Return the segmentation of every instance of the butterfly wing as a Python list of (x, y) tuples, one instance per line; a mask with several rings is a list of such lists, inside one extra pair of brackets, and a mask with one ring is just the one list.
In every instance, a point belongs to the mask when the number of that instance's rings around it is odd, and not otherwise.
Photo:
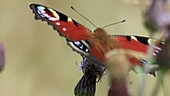
[(114, 39), (115, 46), (118, 46), (120, 48), (127, 49), (140, 52), (145, 53), (146, 53), (147, 49), (149, 43), (148, 42), (149, 38), (145, 37), (137, 36), (117, 36), (113, 37)]
[[(97, 51), (92, 50), (94, 46), (95, 45), (90, 45), (88, 41), (92, 34), (89, 30), (82, 25), (78, 23), (74, 20), (65, 15), (64, 14), (53, 9), (39, 4), (31, 4), (30, 7), (33, 11), (34, 14), (35, 12), (35, 19), (39, 19), (43, 21), (45, 21), (49, 24), (53, 26), (54, 29), (58, 31), (60, 35), (65, 37), (68, 43), (73, 49), (75, 51), (76, 51), (84, 56), (90, 56), (90, 53), (94, 53), (93, 55), (95, 55), (95, 56), (92, 57), (95, 57), (99, 56), (94, 54), (98, 54), (100, 53)], [(146, 53), (147, 51), (147, 44), (149, 40), (147, 37), (133, 36), (118, 36), (113, 38), (115, 45), (113, 46), (117, 46), (120, 48), (133, 50), (139, 52)], [(103, 58), (103, 54), (101, 57)], [(95, 53), (96, 51), (98, 53)]]
[[(131, 54), (135, 55), (136, 57), (140, 57), (138, 58), (130, 58), (132, 62), (132, 63), (136, 64), (134, 63), (140, 63), (142, 64), (147, 63), (142, 61), (146, 59), (147, 51), (149, 46), (152, 46), (154, 49), (153, 55), (156, 56), (161, 50), (162, 49), (158, 46), (152, 45), (151, 42), (153, 43), (157, 41), (155, 40), (147, 37), (139, 36), (113, 36), (113, 41), (114, 39), (115, 46), (118, 46), (118, 48), (128, 50), (128, 53)], [(129, 51), (130, 50), (132, 51)]]
[(74, 20), (70, 18), (64, 14), (51, 8), (38, 4), (31, 4), (30, 7), (35, 15), (35, 19), (37, 20), (39, 19), (43, 21), (46, 21), (48, 24), (53, 26), (54, 30), (57, 30), (61, 36), (65, 37), (67, 41), (67, 44), (75, 51), (79, 53), (83, 56), (89, 56), (90, 52), (89, 53), (90, 48), (89, 44), (87, 40), (87, 39), (91, 37), (90, 35), (92, 34), (89, 30), (82, 25), (78, 23)]
[[(156, 45), (158, 46), (152, 45), (157, 42), (156, 41), (155, 39), (148, 38), (150, 37), (136, 36), (115, 36), (114, 39), (115, 44), (117, 45), (114, 45), (124, 49), (128, 49), (139, 52), (146, 54), (148, 49), (148, 46), (152, 46), (155, 50), (153, 54), (154, 55), (158, 54), (161, 50), (160, 46), (161, 47), (162, 46)], [(161, 44), (163, 43), (162, 41)]]
[(82, 25), (78, 23), (74, 20), (65, 15), (64, 14), (53, 9), (42, 5), (36, 4), (31, 4), (30, 7), (33, 11), (34, 14), (35, 12), (35, 17), (36, 21), (38, 19), (42, 19), (40, 20), (48, 22), (48, 24), (52, 25), (55, 31), (56, 29), (62, 37), (63, 36), (69, 40), (75, 41), (84, 40), (89, 37), (89, 36), (91, 33), (89, 30)]

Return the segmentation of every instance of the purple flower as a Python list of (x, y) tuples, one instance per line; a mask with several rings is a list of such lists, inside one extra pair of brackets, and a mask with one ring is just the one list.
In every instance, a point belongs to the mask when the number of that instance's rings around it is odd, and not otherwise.
[(5, 64), (5, 52), (4, 54), (5, 49), (2, 43), (0, 43), (0, 73), (3, 69)]
[[(151, 5), (151, 6), (146, 13), (146, 19), (147, 27), (149, 27), (149, 29), (154, 29), (154, 27), (158, 30), (159, 29), (165, 28), (165, 27), (169, 26), (170, 22), (170, 9), (169, 11), (170, 0), (153, 0), (152, 4)], [(156, 31), (156, 30), (152, 30), (152, 31)]]
[(156, 60), (161, 69), (167, 71), (165, 70), (170, 69), (170, 38), (168, 38), (165, 43), (166, 44), (162, 47), (162, 51), (157, 55), (157, 59)]
[(161, 46), (161, 50), (157, 56), (156, 62), (157, 62), (161, 69), (169, 69), (170, 67), (170, 59), (169, 61), (170, 55), (170, 41), (169, 43), (170, 37), (170, 6), (169, 8), (170, 4), (170, 0), (153, 0), (152, 4), (151, 5), (151, 6), (146, 13), (146, 20), (145, 24), (147, 27), (147, 28), (151, 30), (152, 33), (152, 31), (163, 33), (159, 35), (155, 38), (161, 39), (160, 40), (164, 39), (165, 41), (165, 45)]

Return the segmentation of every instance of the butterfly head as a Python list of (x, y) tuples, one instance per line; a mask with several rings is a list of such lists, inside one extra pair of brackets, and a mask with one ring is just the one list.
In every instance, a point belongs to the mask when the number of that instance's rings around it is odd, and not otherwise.
[(106, 31), (102, 28), (96, 28), (94, 31), (94, 33), (99, 32), (104, 32)]

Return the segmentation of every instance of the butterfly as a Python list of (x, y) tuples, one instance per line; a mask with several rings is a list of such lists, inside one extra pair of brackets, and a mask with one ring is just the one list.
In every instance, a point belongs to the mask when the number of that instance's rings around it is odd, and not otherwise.
[[(93, 32), (84, 26), (73, 19), (62, 13), (51, 8), (38, 4), (31, 4), (30, 7), (35, 15), (35, 19), (37, 20), (39, 19), (43, 21), (46, 21), (48, 24), (53, 26), (54, 30), (57, 30), (60, 35), (61, 36), (65, 38), (66, 38), (67, 44), (75, 51), (79, 53), (84, 57), (88, 58), (92, 59), (91, 58), (104, 64), (106, 59), (105, 53), (111, 50), (122, 49), (126, 50), (130, 50), (138, 53), (145, 54), (147, 53), (147, 49), (149, 44), (151, 40), (147, 37), (138, 36), (134, 36), (112, 35), (108, 35), (106, 31), (101, 28), (98, 28)], [(129, 59), (132, 63), (132, 65), (138, 64), (140, 65), (143, 63), (139, 60), (142, 60), (142, 58), (129, 58)], [(157, 50), (159, 51), (159, 47)]]
[[(39, 4), (30, 4), (30, 7), (35, 15), (36, 20), (41, 19), (39, 20), (45, 21), (54, 28), (58, 32), (60, 36), (64, 37), (66, 40), (68, 45), (75, 51), (82, 55), (83, 59), (81, 66), (82, 70), (84, 74), (80, 80), (75, 88), (75, 95), (78, 96), (80, 95), (80, 91), (83, 94), (83, 92), (88, 94), (92, 94), (89, 96), (94, 96), (95, 92), (95, 86), (96, 78), (100, 79), (105, 69), (103, 66), (104, 66), (106, 59), (106, 58), (105, 54), (111, 50), (115, 50), (115, 53), (120, 49), (124, 50), (128, 52), (134, 53), (136, 53), (132, 55), (144, 54), (144, 56), (142, 55), (144, 57), (132, 56), (128, 56), (127, 54), (127, 57), (131, 63), (132, 67), (136, 65), (142, 66), (146, 63), (145, 58), (145, 57), (147, 53), (147, 47), (152, 46), (151, 44), (154, 40), (151, 39), (147, 37), (130, 35), (109, 35), (104, 29), (100, 28), (98, 28), (93, 32), (84, 26), (73, 19), (64, 14), (63, 13), (49, 7), (44, 6)], [(159, 46), (153, 46), (155, 50), (154, 51), (153, 55), (154, 55), (158, 54), (161, 49)], [(97, 63), (95, 62), (91, 62), (93, 61), (97, 61)], [(90, 87), (87, 86), (90, 85)]]

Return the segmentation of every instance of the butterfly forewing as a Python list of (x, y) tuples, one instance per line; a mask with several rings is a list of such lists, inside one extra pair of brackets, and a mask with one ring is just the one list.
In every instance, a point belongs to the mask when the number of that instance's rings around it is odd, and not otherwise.
[(89, 37), (90, 33), (91, 34), (88, 29), (83, 26), (75, 21), (75, 20), (72, 19), (60, 12), (48, 7), (42, 5), (36, 4), (31, 4), (30, 7), (33, 11), (34, 14), (35, 12), (35, 19), (41, 19), (43, 21), (47, 21), (48, 24), (52, 25), (54, 29), (58, 31), (60, 35), (65, 37), (70, 40), (75, 41), (84, 40)]

